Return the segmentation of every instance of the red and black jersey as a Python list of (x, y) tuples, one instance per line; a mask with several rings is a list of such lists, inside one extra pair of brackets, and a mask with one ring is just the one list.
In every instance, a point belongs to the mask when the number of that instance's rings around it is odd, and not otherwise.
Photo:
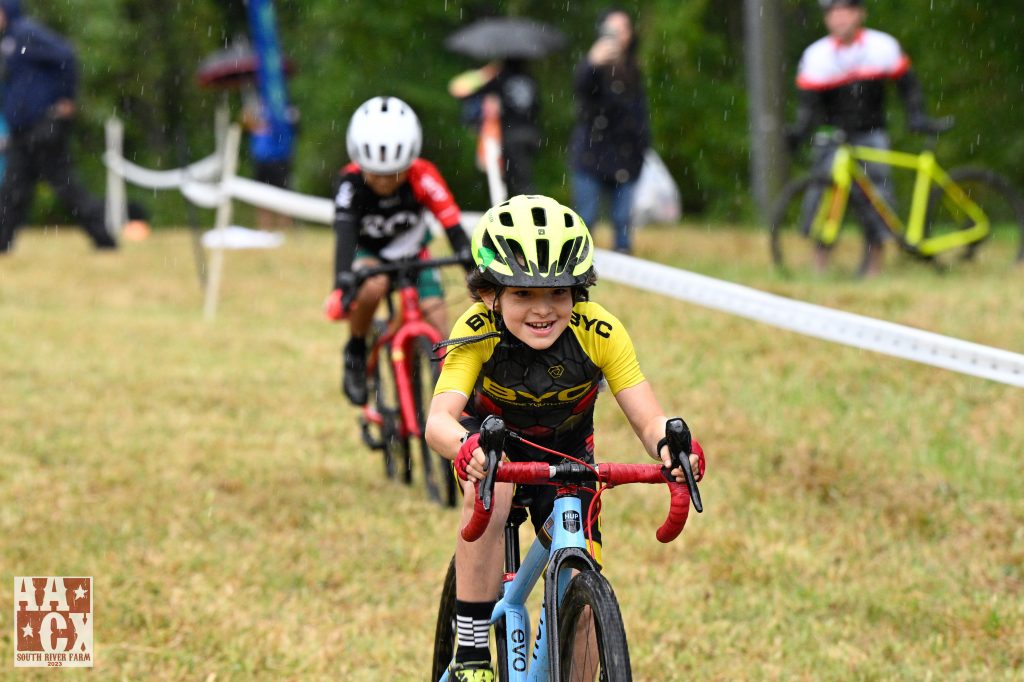
[(451, 230), (462, 230), (460, 211), (445, 181), (434, 164), (424, 159), (415, 159), (408, 171), (408, 179), (390, 196), (380, 196), (367, 185), (357, 164), (351, 163), (342, 169), (335, 198), (335, 216), (333, 225), (336, 236), (335, 271), (337, 275), (351, 271), (356, 249), (369, 252), (386, 261), (412, 257), (419, 253), (427, 238), (429, 228), (424, 211), (429, 209), (451, 237)]
[[(801, 92), (801, 105), (814, 110), (815, 118), (827, 124), (851, 133), (885, 128), (885, 84), (889, 81), (896, 81), (906, 102), (909, 92), (903, 92), (917, 85), (910, 75), (910, 61), (895, 38), (885, 33), (870, 29), (862, 29), (850, 44), (843, 43), (832, 37), (825, 37), (812, 44), (804, 51), (799, 64), (796, 83)], [(808, 120), (812, 112), (808, 111), (803, 114)]]

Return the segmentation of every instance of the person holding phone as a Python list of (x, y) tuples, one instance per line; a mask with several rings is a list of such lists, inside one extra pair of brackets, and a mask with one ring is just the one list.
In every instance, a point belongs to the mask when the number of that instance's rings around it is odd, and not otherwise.
[(628, 254), (632, 249), (630, 216), (636, 184), (650, 140), (649, 113), (643, 79), (636, 57), (637, 41), (632, 18), (624, 9), (612, 8), (602, 12), (597, 24), (598, 37), (576, 69), (573, 84), (577, 105), (577, 120), (570, 143), (570, 157), (574, 207), (586, 225), (596, 225), (602, 197), (606, 197), (610, 205), (610, 216), (615, 230), (614, 249)]

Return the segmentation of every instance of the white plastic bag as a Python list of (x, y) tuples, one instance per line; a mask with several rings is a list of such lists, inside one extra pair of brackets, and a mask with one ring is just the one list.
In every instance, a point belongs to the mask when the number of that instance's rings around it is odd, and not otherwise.
[(649, 148), (645, 153), (644, 161), (635, 191), (631, 216), (632, 224), (634, 228), (649, 224), (671, 224), (678, 223), (682, 214), (682, 209), (679, 189), (663, 162), (655, 151)]

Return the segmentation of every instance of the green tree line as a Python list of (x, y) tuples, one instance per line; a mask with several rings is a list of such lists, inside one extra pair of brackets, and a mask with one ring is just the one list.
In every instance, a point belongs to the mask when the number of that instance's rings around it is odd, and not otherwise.
[[(475, 134), (459, 122), (459, 104), (445, 92), (449, 78), (477, 63), (443, 49), (444, 37), (476, 18), (496, 14), (524, 15), (547, 21), (567, 34), (568, 49), (533, 64), (543, 95), (544, 141), (537, 168), (538, 187), (567, 201), (566, 146), (574, 117), (571, 70), (595, 37), (595, 17), (608, 4), (602, 0), (428, 0), (281, 0), (276, 4), (283, 50), (297, 67), (288, 94), (303, 114), (296, 158), (296, 190), (327, 196), (337, 169), (346, 162), (344, 135), (351, 110), (368, 97), (389, 92), (409, 101), (420, 114), (425, 130), (424, 155), (439, 164), (462, 205), (478, 210), (487, 204), (486, 186), (473, 161)], [(126, 122), (126, 155), (149, 167), (170, 168), (210, 152), (213, 142), (213, 111), (224, 94), (200, 90), (194, 76), (200, 61), (246, 29), (240, 0), (25, 0), (25, 11), (68, 36), (80, 52), (82, 97), (78, 133), (81, 166), (91, 187), (102, 188), (103, 120), (114, 112)], [(619, 4), (637, 15), (641, 57), (651, 104), (655, 146), (679, 184), (687, 213), (734, 220), (750, 217), (748, 106), (744, 84), (743, 0), (652, 0)], [(945, 163), (986, 163), (1024, 186), (1024, 135), (1020, 105), (1024, 91), (1024, 49), (1019, 0), (906, 0), (896, 3), (868, 0), (868, 25), (892, 33), (901, 41), (924, 85), (931, 113), (956, 116), (958, 126), (941, 141), (938, 154)], [(804, 46), (824, 34), (817, 0), (783, 0), (786, 102), (792, 111), (795, 65)], [(905, 134), (895, 92), (891, 92), (894, 143), (914, 149), (920, 142)], [(185, 211), (179, 201), (162, 200), (158, 224), (179, 223)], [(236, 95), (229, 95), (235, 115), (241, 109)]]

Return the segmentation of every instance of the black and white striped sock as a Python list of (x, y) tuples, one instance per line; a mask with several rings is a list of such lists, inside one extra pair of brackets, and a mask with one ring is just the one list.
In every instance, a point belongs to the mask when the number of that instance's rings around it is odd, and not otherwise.
[(490, 628), (489, 621), (495, 602), (467, 602), (456, 600), (457, 649), (455, 659), (457, 663), (476, 662), (490, 662), (489, 635)]

